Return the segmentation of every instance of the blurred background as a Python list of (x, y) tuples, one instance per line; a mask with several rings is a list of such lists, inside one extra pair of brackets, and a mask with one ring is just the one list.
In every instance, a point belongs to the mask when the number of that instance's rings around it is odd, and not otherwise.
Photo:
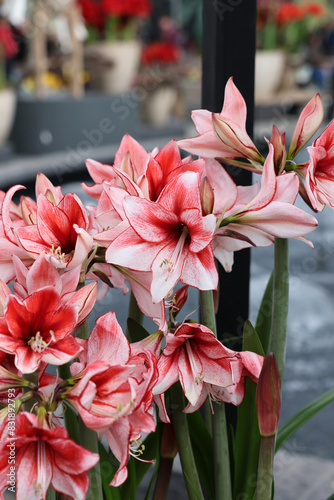
[[(25, 155), (39, 155), (62, 151), (69, 153), (65, 163), (73, 170), (82, 167), (83, 160), (94, 151), (103, 159), (112, 161), (112, 154), (104, 158), (103, 146), (117, 145), (125, 131), (144, 139), (156, 136), (179, 138), (188, 132), (191, 110), (201, 107), (201, 66), (202, 0), (3, 0), (0, 4), (0, 107), (1, 119), (0, 142), (2, 156), (4, 147), (12, 154)], [(255, 90), (257, 120), (267, 119), (278, 113), (294, 113), (318, 91), (322, 94), (328, 116), (332, 113), (334, 83), (334, 30), (333, 3), (329, 0), (302, 1), (258, 0)], [(227, 12), (237, 3), (217, 1), (215, 5), (219, 16)]]
[[(85, 158), (91, 158), (111, 165), (123, 134), (128, 132), (148, 150), (163, 147), (168, 141), (196, 135), (191, 118), (191, 110), (201, 108), (201, 90), (202, 0), (0, 0), (0, 189), (6, 191), (12, 184), (24, 184), (33, 197), (35, 176), (41, 170), (57, 185), (62, 184), (64, 193), (74, 191), (88, 204), (93, 203), (82, 191), (79, 181), (89, 181), (85, 168)], [(334, 116), (334, 0), (297, 1), (257, 0), (257, 41), (255, 61), (255, 116), (254, 139), (259, 148), (266, 147), (265, 136), (270, 137), (273, 123), (286, 132), (288, 143), (302, 107), (319, 91), (321, 95), (325, 112), (324, 128)], [(289, 338), (281, 422), (285, 420), (314, 398), (333, 386), (334, 259), (333, 216), (328, 207), (319, 217), (319, 229), (310, 239), (316, 244), (314, 250), (299, 242), (291, 244), (291, 304), (289, 316)], [(295, 498), (297, 480), (299, 498), (317, 500), (334, 491), (333, 463), (334, 459), (333, 408), (331, 404), (296, 434), (277, 463), (277, 500)], [(257, 249), (252, 252), (251, 281), (251, 315), (254, 320), (266, 282), (272, 268), (272, 249)], [(98, 316), (112, 306), (124, 328), (127, 308), (120, 293), (112, 289), (104, 302), (98, 305)], [(242, 16), (242, 0), (213, 1), (219, 16), (239, 7)], [(185, 315), (197, 309), (198, 296), (193, 292)]]

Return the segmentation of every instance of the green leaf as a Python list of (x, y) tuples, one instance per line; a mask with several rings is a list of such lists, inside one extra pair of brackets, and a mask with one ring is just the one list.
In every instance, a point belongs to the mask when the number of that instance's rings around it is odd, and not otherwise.
[(260, 339), (256, 330), (250, 321), (246, 320), (244, 325), (243, 336), (243, 351), (250, 351), (258, 354), (262, 356), (265, 356), (263, 347)]
[(132, 344), (134, 342), (140, 341), (149, 336), (149, 332), (139, 323), (135, 320), (133, 318), (129, 317), (127, 320), (127, 331), (131, 339)]
[(119, 462), (115, 459), (115, 463), (112, 463), (108, 454), (103, 445), (99, 441), (98, 446), (99, 446), (100, 464), (102, 483), (104, 495), (106, 500), (122, 500), (119, 489), (118, 488), (109, 486), (119, 466)]
[[(245, 498), (253, 498), (255, 492), (257, 472), (260, 440), (255, 403), (256, 384), (246, 377), (245, 386), (245, 394), (243, 402), (237, 407), (237, 423), (235, 435), (234, 446), (235, 463), (234, 464), (234, 474), (233, 497), (235, 498), (243, 494)], [(261, 355), (265, 355), (264, 354), (261, 342), (253, 326), (250, 321), (246, 321), (244, 326), (243, 341), (243, 350), (251, 351)]]
[(187, 417), (190, 435), (196, 466), (200, 479), (210, 498), (214, 498), (214, 493), (215, 489), (214, 484), (214, 475), (213, 452), (212, 439), (202, 418), (199, 412), (197, 411), (186, 415)]
[(273, 272), (269, 279), (262, 299), (257, 318), (255, 329), (258, 335), (262, 345), (265, 355), (268, 354), (270, 339), (272, 316), (273, 290)]
[(276, 445), (275, 452), (285, 443), (288, 438), (310, 419), (323, 408), (330, 403), (334, 401), (334, 388), (333, 388), (323, 394), (315, 399), (294, 415), (286, 422), (279, 428), (277, 435)]

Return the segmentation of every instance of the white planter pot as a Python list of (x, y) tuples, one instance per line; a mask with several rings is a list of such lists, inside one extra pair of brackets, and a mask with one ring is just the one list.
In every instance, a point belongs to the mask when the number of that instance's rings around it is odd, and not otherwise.
[(161, 85), (156, 89), (149, 93), (145, 106), (144, 110), (145, 116), (144, 118), (151, 124), (157, 127), (163, 128), (167, 125), (173, 109), (177, 101), (178, 96), (178, 92), (176, 88), (171, 85)]
[(258, 98), (266, 97), (272, 95), (280, 88), (283, 79), (286, 60), (286, 56), (284, 51), (278, 49), (276, 50), (263, 50), (256, 51), (255, 62), (255, 97)]
[(141, 53), (141, 46), (139, 42), (135, 40), (127, 41), (114, 41), (116, 42), (104, 41), (87, 46), (87, 68), (90, 74), (92, 84), (95, 89), (112, 94), (120, 94), (128, 92), (131, 88), (133, 84), (139, 68)]
[(13, 125), (16, 107), (16, 102), (17, 100), (16, 93), (12, 88), (8, 88), (0, 91), (0, 114), (1, 118), (0, 123), (0, 148), (4, 145), (7, 140)]

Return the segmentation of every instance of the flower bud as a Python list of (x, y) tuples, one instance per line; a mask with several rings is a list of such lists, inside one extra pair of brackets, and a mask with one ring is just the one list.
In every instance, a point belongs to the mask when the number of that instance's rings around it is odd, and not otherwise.
[(262, 437), (267, 437), (275, 435), (278, 427), (281, 404), (280, 391), (280, 376), (276, 360), (273, 353), (269, 353), (265, 358), (258, 382), (256, 393), (256, 408), (260, 433)]
[(207, 177), (205, 177), (202, 182), (201, 184), (200, 191), (202, 210), (204, 216), (213, 213), (214, 203), (214, 192), (212, 187)]
[(274, 145), (274, 159), (275, 171), (278, 175), (282, 173), (285, 167), (286, 159), (286, 140), (285, 133), (281, 134), (278, 128), (274, 125), (272, 130), (272, 134), (270, 139), (270, 143)]
[(319, 92), (312, 98), (302, 111), (295, 128), (291, 141), (288, 153), (288, 159), (292, 159), (311, 138), (319, 128), (323, 120), (324, 112)]

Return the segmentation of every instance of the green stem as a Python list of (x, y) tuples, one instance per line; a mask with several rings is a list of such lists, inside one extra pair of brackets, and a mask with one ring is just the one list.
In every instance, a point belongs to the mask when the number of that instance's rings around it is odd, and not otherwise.
[[(31, 382), (37, 386), (38, 386), (38, 368), (35, 372), (28, 374), (23, 375), (23, 378), (28, 381)], [(23, 406), (24, 411), (29, 412), (30, 412), (36, 401), (34, 397), (32, 397), (32, 398), (25, 402)], [(24, 394), (31, 391), (31, 388), (27, 387), (23, 387), (23, 394)]]
[(273, 294), (272, 324), (271, 329), (269, 352), (273, 352), (275, 356), (280, 374), (282, 384), (284, 372), (287, 332), (288, 303), (289, 299), (289, 268), (288, 239), (275, 238), (274, 271)]
[(201, 319), (202, 323), (208, 328), (217, 336), (216, 331), (216, 325), (214, 305), (213, 298), (213, 294), (211, 290), (207, 291), (200, 291), (200, 305)]
[[(95, 467), (87, 471), (88, 476), (90, 481), (89, 486), (86, 497), (85, 496), (86, 500), (97, 500), (103, 499), (103, 490), (102, 486), (100, 466), (100, 462), (98, 462)], [(80, 416), (78, 417), (79, 423), (80, 443), (83, 447), (92, 452), (99, 454), (98, 441), (96, 432), (86, 427)]]
[[(74, 409), (68, 405), (64, 403), (65, 411), (64, 410), (65, 425), (71, 439), (72, 439), (79, 444), (80, 438), (79, 440), (78, 424), (78, 420), (77, 415)], [(70, 370), (69, 363), (67, 363), (58, 367), (60, 377), (64, 380), (66, 380), (72, 377)]]
[(258, 473), (256, 495), (256, 500), (272, 500), (272, 494), (273, 471), (274, 459), (275, 436), (276, 435), (268, 437), (262, 437), (261, 440), (259, 455)]
[[(215, 498), (218, 500), (232, 500), (232, 495), (231, 474), (230, 470), (229, 453), (225, 407), (224, 402), (219, 405), (215, 405), (214, 412), (212, 415), (212, 430), (213, 442), (215, 486)], [(212, 291), (200, 291), (201, 322), (206, 326), (213, 331), (216, 336), (216, 327), (213, 295)]]
[(171, 400), (173, 411), (173, 422), (175, 435), (181, 463), (189, 500), (202, 500), (204, 499), (197, 471), (191, 443), (187, 419), (187, 417), (183, 410), (185, 406), (183, 391), (179, 384), (176, 384), (170, 388)]
[(78, 329), (75, 333), (75, 336), (81, 339), (88, 339), (90, 334), (89, 327), (89, 323), (87, 318), (84, 322)]
[(213, 446), (214, 460), (215, 496), (216, 500), (232, 500), (232, 490), (231, 479), (230, 462), (226, 419), (224, 402), (219, 405), (215, 404), (214, 407), (214, 413), (212, 416), (212, 428)]

